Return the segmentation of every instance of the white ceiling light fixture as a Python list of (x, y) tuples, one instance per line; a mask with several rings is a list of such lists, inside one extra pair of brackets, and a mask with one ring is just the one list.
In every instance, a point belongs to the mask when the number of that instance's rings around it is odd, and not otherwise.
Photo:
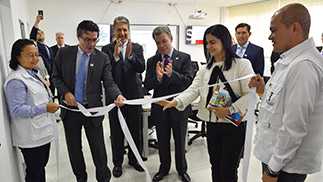
[(193, 11), (189, 16), (190, 19), (204, 19), (207, 15), (207, 13), (200, 9), (197, 9), (193, 10)]
[(191, 14), (189, 15), (189, 19), (197, 19), (195, 20), (204, 19), (207, 15), (207, 13), (201, 9), (197, 7), (199, 6), (198, 5), (197, 0), (194, 1), (195, 7), (195, 8)]

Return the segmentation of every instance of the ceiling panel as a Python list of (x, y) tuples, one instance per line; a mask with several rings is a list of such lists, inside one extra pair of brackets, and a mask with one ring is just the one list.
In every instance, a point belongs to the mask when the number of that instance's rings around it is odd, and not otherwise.
[(129, 2), (148, 3), (168, 3), (187, 4), (191, 4), (195, 5), (202, 4), (213, 4), (218, 7), (221, 6), (230, 6), (249, 3), (255, 2), (262, 1), (264, 0), (96, 0), (99, 1), (107, 1), (120, 2), (124, 3)]

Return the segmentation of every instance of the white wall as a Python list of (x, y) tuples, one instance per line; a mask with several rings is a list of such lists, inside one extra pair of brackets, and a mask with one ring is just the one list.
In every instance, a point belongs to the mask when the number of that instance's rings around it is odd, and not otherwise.
[[(12, 146), (11, 142), (9, 125), (8, 120), (4, 98), (3, 92), (0, 92), (0, 113), (4, 113), (0, 115), (0, 156), (1, 165), (0, 163), (0, 179), (9, 179), (5, 181), (13, 182), (18, 181), (19, 177), (15, 174), (17, 170), (16, 166), (16, 162), (15, 153)], [(10, 9), (7, 7), (0, 3), (0, 8), (1, 12), (0, 17), (0, 72), (1, 70), (0, 77), (0, 84), (2, 87), (7, 70), (5, 65), (6, 63), (5, 58), (6, 60), (6, 53), (4, 45), (5, 45), (4, 36), (4, 24), (2, 20), (3, 15), (5, 11), (5, 9)]]
[(2, 90), (2, 86), (7, 75), (9, 71), (8, 65), (10, 54), (11, 47), (13, 43), (16, 39), (20, 38), (20, 34), (19, 19), (23, 21), (27, 21), (28, 17), (27, 9), (26, 4), (27, 0), (0, 0), (0, 73), (0, 84), (1, 88), (0, 95), (0, 141), (1, 145), (0, 150), (0, 179), (9, 182), (16, 182), (21, 181), (18, 170), (18, 162), (16, 153), (17, 149), (12, 146), (11, 138), (11, 134), (9, 124), (9, 119), (3, 91)]
[[(28, 6), (26, 5), (30, 3), (30, 1), (28, 0), (10, 0), (11, 4), (10, 3), (12, 15), (13, 27), (14, 36), (15, 40), (19, 38), (21, 38), (21, 34), (19, 22), (19, 19), (23, 21), (25, 24), (26, 25), (25, 30), (30, 29), (26, 26), (31, 23), (28, 22), (29, 18)], [(29, 31), (28, 33), (25, 35), (29, 35)]]
[[(109, 2), (100, 0), (94, 1), (79, 0), (76, 5), (74, 0), (65, 1), (65, 0), (48, 1), (40, 0), (30, 0), (29, 7), (29, 12), (31, 16), (30, 22), (34, 22), (35, 17), (38, 9), (44, 10), (44, 20), (40, 26), (40, 28), (44, 30), (46, 35), (46, 41), (49, 46), (55, 44), (55, 32), (61, 31), (65, 33), (66, 43), (73, 44), (77, 43), (76, 34), (76, 27), (79, 22), (85, 19), (91, 19), (98, 23), (112, 23), (114, 17), (122, 15), (128, 17), (132, 25), (133, 24), (174, 24), (181, 25), (179, 38), (180, 40), (179, 49), (192, 55), (192, 60), (204, 61), (203, 49), (201, 45), (185, 45), (185, 28), (178, 15), (174, 7), (170, 7), (167, 3), (137, 3), (129, 1), (126, 1), (120, 4), (112, 4), (106, 13), (105, 10)], [(188, 16), (197, 6), (188, 4), (184, 5), (180, 3), (176, 6), (184, 20), (184, 24), (203, 25), (210, 25), (218, 23), (220, 18), (219, 8), (214, 5), (199, 5), (199, 7), (206, 11), (208, 14), (207, 18), (203, 20), (192, 20), (188, 19)]]
[[(270, 34), (270, 29), (269, 31), (271, 17), (277, 9), (287, 4), (294, 2), (296, 2), (292, 0), (270, 0), (266, 1), (234, 6), (226, 8), (226, 12), (223, 14), (224, 18), (224, 22), (229, 28), (233, 36), (235, 31), (234, 29), (237, 24), (243, 22), (247, 23), (251, 25), (251, 30), (252, 34), (250, 38), (250, 41), (264, 48), (265, 56), (265, 71), (264, 75), (270, 75), (270, 56), (273, 48), (270, 40), (267, 39)], [(310, 37), (313, 37), (316, 44), (318, 45), (322, 45), (321, 38), (321, 33), (323, 32), (321, 16), (323, 7), (323, 0), (298, 0), (297, 2), (305, 5), (308, 9), (311, 15), (311, 24)]]

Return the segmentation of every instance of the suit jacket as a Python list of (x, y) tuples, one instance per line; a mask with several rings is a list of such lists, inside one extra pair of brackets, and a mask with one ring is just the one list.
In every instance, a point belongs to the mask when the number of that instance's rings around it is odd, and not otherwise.
[(115, 82), (118, 86), (123, 95), (128, 99), (133, 99), (142, 98), (144, 95), (142, 87), (142, 79), (141, 74), (145, 69), (145, 60), (143, 54), (143, 50), (142, 46), (136, 43), (132, 43), (132, 47), (133, 51), (132, 54), (131, 59), (127, 58), (123, 58), (121, 52), (119, 56), (120, 58), (117, 62), (113, 55), (115, 44), (115, 42), (102, 47), (102, 51), (107, 54), (111, 61), (112, 69), (112, 74)]
[(37, 33), (39, 29), (33, 26), (31, 31), (30, 34), (30, 39), (36, 41), (38, 49), (39, 54), (42, 58), (44, 62), (46, 68), (50, 76), (52, 73), (52, 67), (53, 61), (54, 59), (53, 54), (50, 48), (45, 44), (36, 40), (37, 34)]
[[(243, 56), (243, 58), (245, 58), (249, 60), (251, 62), (254, 72), (257, 74), (263, 75), (264, 71), (264, 51), (262, 47), (256, 45), (249, 42), (248, 46)], [(232, 48), (234, 52), (236, 52), (237, 46), (237, 44), (234, 44)]]
[[(53, 57), (54, 58), (55, 58), (57, 53), (59, 49), (58, 45), (57, 44), (55, 45), (51, 47), (50, 47)], [(64, 47), (70, 46), (66, 44), (65, 45)]]
[[(104, 87), (106, 99), (110, 100), (112, 99), (114, 100), (117, 96), (121, 94), (119, 89), (113, 80), (111, 72), (111, 64), (109, 59), (107, 55), (96, 49), (95, 49), (93, 53), (91, 54), (88, 67), (88, 74), (86, 84), (86, 96), (88, 104), (88, 107), (98, 107), (103, 105), (102, 100), (102, 81)], [(62, 96), (61, 101), (66, 93), (70, 92), (74, 95), (75, 82), (76, 60), (77, 58), (78, 46), (71, 46), (67, 47), (61, 48), (56, 57), (53, 68), (53, 82), (59, 93)]]
[[(144, 85), (147, 90), (151, 90), (154, 89), (153, 97), (158, 97), (172, 94), (184, 91), (191, 83), (193, 79), (193, 70), (190, 55), (176, 50), (174, 49), (171, 57), (173, 68), (173, 72), (171, 77), (164, 75), (160, 83), (157, 79), (156, 73), (155, 71), (157, 62), (162, 60), (162, 56), (158, 53), (152, 57), (148, 59), (147, 63), (147, 67)], [(159, 117), (162, 111), (161, 107), (155, 104), (153, 104), (151, 109), (152, 117)]]

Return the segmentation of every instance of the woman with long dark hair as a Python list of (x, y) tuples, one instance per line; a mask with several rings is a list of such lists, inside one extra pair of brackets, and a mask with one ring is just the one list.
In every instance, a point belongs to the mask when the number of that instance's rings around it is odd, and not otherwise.
[(213, 182), (236, 182), (238, 178), (237, 171), (243, 149), (245, 139), (246, 123), (243, 117), (246, 113), (248, 105), (246, 96), (249, 91), (248, 85), (249, 79), (228, 83), (225, 82), (254, 73), (251, 65), (249, 61), (245, 59), (238, 58), (232, 50), (232, 38), (227, 28), (220, 24), (209, 27), (205, 32), (204, 37), (204, 49), (205, 57), (208, 62), (206, 66), (202, 67), (197, 74), (191, 86), (178, 96), (171, 101), (163, 101), (159, 103), (164, 106), (164, 109), (175, 107), (180, 110), (184, 109), (197, 98), (200, 97), (198, 113), (197, 116), (201, 119), (207, 122), (207, 143), (211, 166)]
[(56, 112), (60, 108), (58, 104), (52, 102), (52, 94), (47, 84), (35, 68), (36, 68), (38, 61), (38, 51), (34, 41), (27, 39), (19, 39), (12, 45), (11, 58), (9, 66), (13, 71), (8, 76), (4, 85), (5, 93), (11, 118), (11, 125), (13, 141), (14, 145), (19, 147), (23, 155), (26, 166), (26, 171), (25, 182), (46, 182), (45, 167), (49, 158), (50, 146), (50, 142), (54, 139), (56, 131), (56, 124), (55, 119), (52, 113)]

